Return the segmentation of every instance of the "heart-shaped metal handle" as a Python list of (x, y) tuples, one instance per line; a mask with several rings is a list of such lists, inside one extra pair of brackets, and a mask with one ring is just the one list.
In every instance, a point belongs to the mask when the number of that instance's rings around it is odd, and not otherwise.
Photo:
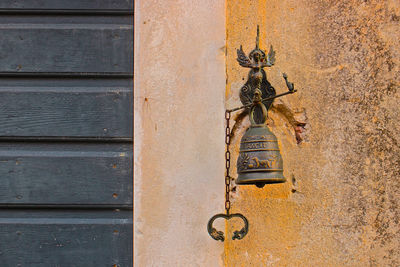
[(248, 232), (248, 230), (249, 226), (248, 221), (244, 215), (237, 213), (235, 214), (229, 214), (231, 215), (223, 214), (217, 214), (212, 217), (209, 221), (207, 227), (208, 232), (210, 236), (214, 239), (218, 241), (218, 240), (223, 242), (225, 240), (224, 233), (221, 231), (217, 231), (213, 226), (213, 222), (218, 218), (222, 218), (226, 220), (230, 220), (232, 218), (237, 217), (242, 219), (244, 223), (244, 227), (240, 230), (238, 231), (234, 231), (234, 233), (232, 237), (232, 240), (238, 239), (239, 240), (243, 238)]

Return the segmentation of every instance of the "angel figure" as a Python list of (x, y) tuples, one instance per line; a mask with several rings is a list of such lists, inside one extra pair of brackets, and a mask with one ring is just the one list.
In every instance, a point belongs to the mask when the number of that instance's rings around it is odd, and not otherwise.
[[(257, 88), (261, 91), (261, 97), (264, 98), (275, 96), (276, 92), (274, 88), (267, 79), (266, 74), (263, 68), (273, 66), (275, 62), (275, 52), (271, 44), (269, 52), (266, 56), (264, 51), (259, 48), (259, 26), (257, 26), (257, 30), (256, 47), (253, 51), (251, 51), (248, 58), (243, 50), (242, 45), (237, 51), (237, 60), (242, 67), (251, 68), (249, 73), (247, 82), (243, 85), (240, 91), (240, 99), (243, 105), (247, 105), (253, 102), (254, 93)], [(263, 102), (268, 110), (271, 104), (272, 104), (272, 100)]]

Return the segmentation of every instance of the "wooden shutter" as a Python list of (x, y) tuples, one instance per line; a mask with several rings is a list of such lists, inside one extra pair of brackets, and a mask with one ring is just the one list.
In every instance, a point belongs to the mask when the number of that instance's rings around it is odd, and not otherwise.
[(27, 0), (23, 1), (1, 0), (0, 5), (0, 266), (132, 266), (132, 233), (133, 177), (132, 150), (133, 142), (133, 0)]

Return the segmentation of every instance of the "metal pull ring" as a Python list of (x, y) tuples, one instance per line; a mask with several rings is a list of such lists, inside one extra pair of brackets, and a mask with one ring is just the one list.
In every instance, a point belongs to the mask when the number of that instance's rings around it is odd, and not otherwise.
[(234, 231), (232, 238), (232, 240), (238, 239), (239, 240), (243, 238), (248, 232), (248, 230), (249, 226), (248, 221), (244, 215), (237, 213), (235, 214), (229, 214), (231, 215), (223, 214), (217, 214), (212, 217), (209, 221), (207, 227), (208, 232), (210, 236), (214, 239), (218, 241), (218, 240), (224, 242), (225, 239), (224, 234), (222, 231), (218, 231), (212, 226), (214, 221), (218, 218), (222, 218), (226, 220), (230, 220), (232, 218), (237, 217), (242, 219), (244, 223), (244, 227), (240, 230), (238, 231)]

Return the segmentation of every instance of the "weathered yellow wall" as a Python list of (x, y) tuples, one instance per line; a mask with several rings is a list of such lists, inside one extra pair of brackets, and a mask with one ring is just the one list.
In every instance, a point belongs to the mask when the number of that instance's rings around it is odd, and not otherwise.
[[(400, 2), (396, 0), (379, 1), (325, 0), (137, 0), (135, 7), (135, 266), (307, 266), (400, 266), (400, 119)], [(238, 93), (247, 77), (248, 69), (241, 68), (236, 61), (236, 50), (242, 44), (246, 53), (255, 47), (256, 25), (260, 24), (261, 48), (268, 48), (272, 44), (277, 53), (276, 66), (266, 69), (268, 78), (279, 94), (287, 90), (281, 72), (286, 72), (299, 91), (275, 101), (269, 116), (268, 124), (280, 141), (287, 184), (265, 186), (262, 190), (252, 186), (233, 186), (232, 198), (233, 212), (241, 212), (250, 220), (250, 233), (241, 241), (216, 242), (209, 237), (205, 225), (211, 216), (223, 210), (224, 186), (224, 100), (227, 108), (240, 106)], [(233, 167), (236, 161), (240, 139), (250, 122), (239, 113), (234, 114)], [(231, 236), (234, 225), (229, 223), (227, 236)], [(217, 222), (218, 227), (223, 228), (223, 222)]]
[[(236, 63), (236, 50), (242, 43), (246, 53), (254, 48), (256, 25), (260, 24), (262, 49), (268, 48), (271, 43), (277, 52), (277, 61), (274, 67), (267, 69), (268, 78), (279, 93), (287, 90), (282, 77), (282, 72), (286, 72), (299, 91), (295, 94), (276, 100), (270, 113), (269, 125), (280, 141), (287, 184), (268, 185), (262, 189), (250, 186), (238, 186), (233, 194), (233, 210), (245, 214), (250, 222), (250, 233), (241, 241), (226, 241), (225, 246), (225, 266), (400, 266), (400, 134), (400, 101), (400, 26), (400, 2), (395, 0), (388, 1), (248, 0), (227, 0), (227, 76), (226, 103), (227, 107), (239, 106), (238, 93), (249, 72)], [(237, 114), (234, 134), (235, 162), (241, 135), (249, 124), (248, 119), (241, 120)], [(297, 145), (295, 130), (302, 141)]]

